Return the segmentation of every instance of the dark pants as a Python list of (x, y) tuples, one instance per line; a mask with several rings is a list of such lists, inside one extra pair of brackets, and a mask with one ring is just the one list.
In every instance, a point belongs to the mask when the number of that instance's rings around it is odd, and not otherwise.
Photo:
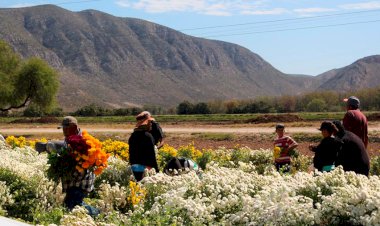
[(275, 164), (277, 171), (280, 171), (284, 173), (289, 172), (290, 172), (290, 162), (285, 162), (283, 163), (275, 163)]
[(132, 171), (135, 178), (137, 182), (143, 179), (144, 173), (145, 172), (140, 172)]
[(96, 216), (100, 213), (98, 209), (87, 204), (82, 200), (87, 196), (87, 191), (86, 193), (83, 189), (76, 187), (72, 187), (68, 189), (67, 188), (66, 195), (64, 201), (65, 206), (71, 211), (75, 206), (80, 205), (87, 209), (90, 216)]
[(76, 187), (72, 187), (67, 189), (66, 194), (64, 201), (65, 206), (70, 210), (71, 210), (77, 205), (81, 205), (83, 201), (83, 200), (87, 195), (88, 194), (84, 192), (83, 189)]

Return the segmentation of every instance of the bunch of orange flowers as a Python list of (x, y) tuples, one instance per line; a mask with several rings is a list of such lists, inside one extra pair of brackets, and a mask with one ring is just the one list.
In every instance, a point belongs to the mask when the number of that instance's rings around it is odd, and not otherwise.
[(108, 166), (108, 159), (110, 155), (103, 151), (101, 142), (97, 139), (90, 135), (87, 131), (82, 131), (82, 138), (88, 146), (87, 151), (83, 151), (75, 150), (75, 147), (71, 146), (73, 149), (73, 153), (72, 151), (73, 156), (77, 162), (76, 169), (77, 171), (82, 172), (86, 169), (92, 170), (96, 176), (97, 175), (101, 174), (104, 169)]

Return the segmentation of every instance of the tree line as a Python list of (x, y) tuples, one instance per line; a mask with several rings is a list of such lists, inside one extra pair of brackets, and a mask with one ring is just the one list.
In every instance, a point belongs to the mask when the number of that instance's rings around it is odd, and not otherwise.
[[(378, 111), (380, 108), (380, 86), (375, 88), (365, 89), (353, 92), (320, 91), (291, 96), (287, 95), (274, 97), (258, 97), (253, 99), (241, 100), (216, 100), (205, 102), (193, 103), (185, 100), (174, 107), (170, 108), (164, 108), (160, 106), (148, 105), (140, 107), (134, 107), (115, 109), (109, 109), (95, 104), (91, 104), (83, 107), (69, 114), (80, 116), (120, 116), (135, 115), (144, 110), (149, 110), (153, 115), (166, 114), (178, 114), (182, 115), (191, 114), (233, 114), (256, 113), (280, 113), (303, 112), (335, 112), (344, 110), (345, 104), (341, 101), (345, 98), (354, 95), (360, 99), (361, 103), (360, 109), (370, 111)], [(56, 105), (56, 96), (59, 84), (58, 73), (44, 61), (37, 58), (23, 59), (17, 54), (12, 49), (6, 42), (0, 40), (0, 114), (8, 114), (11, 109), (24, 109), (23, 116), (41, 116), (45, 115), (60, 116), (64, 114), (63, 110)]]

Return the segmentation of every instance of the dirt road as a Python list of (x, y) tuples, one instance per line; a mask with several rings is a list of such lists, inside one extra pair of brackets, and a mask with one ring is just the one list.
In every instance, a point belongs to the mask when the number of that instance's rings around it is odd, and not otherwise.
[[(270, 127), (256, 127), (252, 126), (248, 127), (237, 127), (236, 125), (232, 127), (222, 126), (224, 127), (218, 126), (214, 127), (210, 126), (193, 126), (195, 127), (187, 126), (175, 126), (171, 125), (167, 126), (165, 125), (163, 128), (166, 133), (229, 133), (252, 134), (263, 134), (274, 133), (274, 128)], [(31, 128), (21, 128), (0, 128), (0, 133), (8, 135), (28, 134), (55, 133), (62, 133), (62, 131), (58, 129), (52, 128), (39, 128), (35, 127)], [(109, 133), (131, 133), (133, 128), (107, 128), (106, 126), (102, 127), (82, 126), (84, 128), (89, 132), (102, 133), (100, 132)], [(286, 129), (287, 133), (321, 133), (316, 127), (287, 127)], [(369, 126), (369, 132), (380, 131), (380, 126)]]

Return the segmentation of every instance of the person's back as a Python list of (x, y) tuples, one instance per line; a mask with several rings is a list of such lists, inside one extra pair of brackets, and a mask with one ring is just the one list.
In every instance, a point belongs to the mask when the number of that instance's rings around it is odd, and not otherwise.
[(131, 135), (128, 141), (129, 147), (129, 160), (131, 165), (135, 164), (139, 164), (150, 167), (155, 168), (158, 173), (158, 165), (155, 156), (153, 136), (147, 131), (139, 130), (135, 130)]
[(347, 102), (347, 111), (343, 119), (343, 125), (345, 129), (345, 130), (350, 131), (357, 135), (363, 142), (366, 148), (367, 148), (368, 144), (368, 124), (366, 116), (359, 110), (360, 102), (358, 98), (354, 96), (352, 96), (347, 99), (343, 100)]
[(368, 143), (368, 131), (367, 120), (366, 116), (359, 110), (357, 109), (355, 110), (348, 110), (345, 115), (343, 121), (343, 125), (346, 130), (351, 132), (355, 134), (362, 140), (366, 147)]
[(320, 171), (325, 171), (322, 167), (334, 165), (335, 162), (337, 157), (337, 154), (341, 146), (341, 142), (332, 137), (327, 137), (322, 139), (321, 143), (314, 149), (315, 155), (313, 161), (314, 163), (314, 167)]
[(358, 136), (353, 133), (349, 131), (344, 131), (344, 135), (340, 139), (342, 142), (342, 149), (338, 153), (337, 161), (335, 166), (342, 165), (345, 171), (353, 171), (356, 173), (366, 175), (368, 176), (369, 172), (370, 162), (368, 154), (363, 142)]

